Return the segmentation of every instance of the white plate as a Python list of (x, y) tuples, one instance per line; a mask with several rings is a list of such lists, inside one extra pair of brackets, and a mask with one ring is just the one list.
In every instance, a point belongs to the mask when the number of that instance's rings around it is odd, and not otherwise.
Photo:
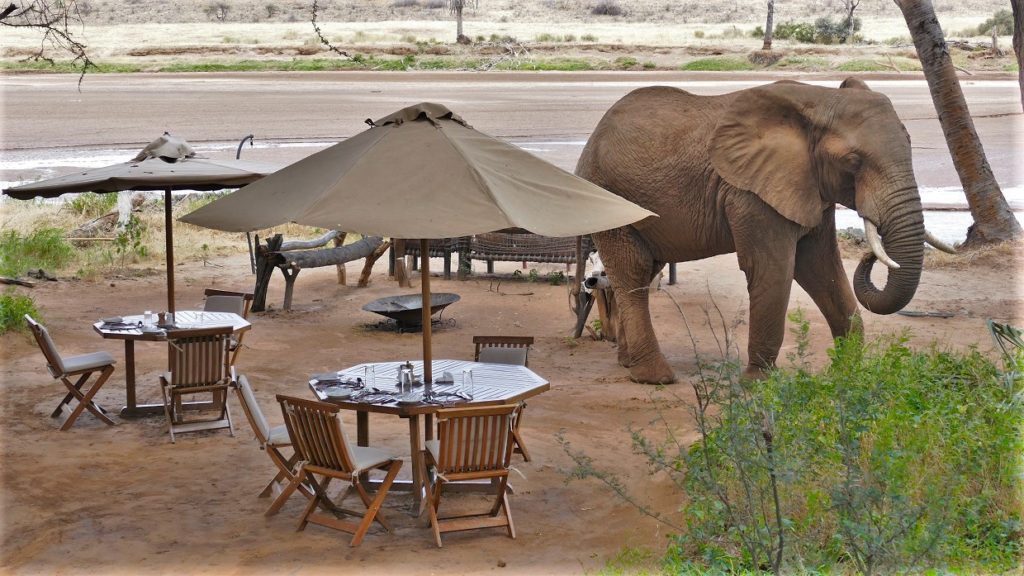
[(348, 388), (328, 388), (324, 390), (325, 395), (329, 398), (338, 399), (342, 399), (350, 397), (353, 393), (353, 390)]
[(155, 326), (142, 326), (140, 329), (141, 332), (145, 334), (152, 334), (161, 333), (165, 330)]
[(422, 402), (422, 394), (416, 393), (400, 397), (396, 400), (398, 404), (405, 405), (418, 404)]

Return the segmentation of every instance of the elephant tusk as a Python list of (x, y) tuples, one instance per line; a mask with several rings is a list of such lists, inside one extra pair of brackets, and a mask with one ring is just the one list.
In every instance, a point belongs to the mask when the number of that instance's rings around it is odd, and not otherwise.
[(886, 254), (876, 227), (871, 221), (864, 219), (864, 225), (866, 238), (869, 245), (876, 258), (891, 269), (900, 269), (899, 264), (894, 261)]
[(926, 229), (925, 232), (925, 241), (935, 248), (950, 254), (957, 254), (956, 250), (952, 247), (935, 237), (931, 232)]

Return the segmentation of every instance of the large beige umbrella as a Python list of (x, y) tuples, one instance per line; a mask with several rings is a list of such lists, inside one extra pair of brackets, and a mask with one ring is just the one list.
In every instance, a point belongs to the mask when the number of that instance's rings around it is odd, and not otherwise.
[[(420, 103), (370, 123), (372, 128), (293, 164), (276, 173), (180, 218), (187, 223), (228, 231), (250, 231), (289, 222), (372, 235), (421, 239), (423, 303), (430, 303), (428, 239), (471, 235), (518, 227), (537, 234), (559, 237), (580, 235), (630, 224), (654, 214), (515, 146), (476, 131), (450, 110), (440, 104)], [(431, 382), (430, 305), (423, 307), (424, 382)]]
[(130, 161), (94, 169), (89, 169), (59, 177), (5, 189), (2, 194), (18, 199), (30, 199), (36, 197), (56, 197), (66, 193), (94, 192), (99, 193), (116, 192), (130, 190), (145, 191), (162, 190), (165, 194), (165, 237), (167, 260), (167, 291), (168, 311), (174, 312), (173, 233), (171, 211), (171, 195), (173, 190), (193, 190), (206, 191), (241, 187), (277, 170), (277, 165), (231, 159), (213, 159), (196, 157), (193, 148), (185, 141), (166, 133), (148, 145)]

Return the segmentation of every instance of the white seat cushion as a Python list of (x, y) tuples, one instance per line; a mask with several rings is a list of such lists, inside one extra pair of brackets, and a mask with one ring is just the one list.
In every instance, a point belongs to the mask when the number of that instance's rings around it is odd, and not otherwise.
[(291, 442), (287, 429), (285, 425), (280, 425), (274, 427), (269, 430), (267, 443), (275, 445), (286, 445), (291, 444)]
[(349, 445), (348, 449), (354, 465), (355, 471), (365, 470), (393, 459), (392, 455), (386, 451), (370, 447), (365, 447)]
[(426, 450), (429, 452), (435, 463), (436, 461), (437, 463), (440, 445), (440, 440), (426, 440), (425, 443)]
[(113, 365), (115, 362), (114, 358), (106, 351), (97, 352), (74, 356), (63, 359), (64, 368), (66, 373), (71, 373)]

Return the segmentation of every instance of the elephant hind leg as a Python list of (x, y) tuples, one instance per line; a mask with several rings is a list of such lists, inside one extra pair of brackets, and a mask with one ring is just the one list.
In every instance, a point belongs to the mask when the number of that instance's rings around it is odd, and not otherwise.
[(619, 317), (617, 338), (619, 345), (619, 360), (621, 365), (629, 368), (631, 380), (644, 383), (670, 383), (675, 381), (675, 375), (662, 354), (654, 333), (649, 310), (649, 286), (656, 273), (656, 263), (646, 243), (630, 228), (621, 228), (593, 235), (612, 285)]

